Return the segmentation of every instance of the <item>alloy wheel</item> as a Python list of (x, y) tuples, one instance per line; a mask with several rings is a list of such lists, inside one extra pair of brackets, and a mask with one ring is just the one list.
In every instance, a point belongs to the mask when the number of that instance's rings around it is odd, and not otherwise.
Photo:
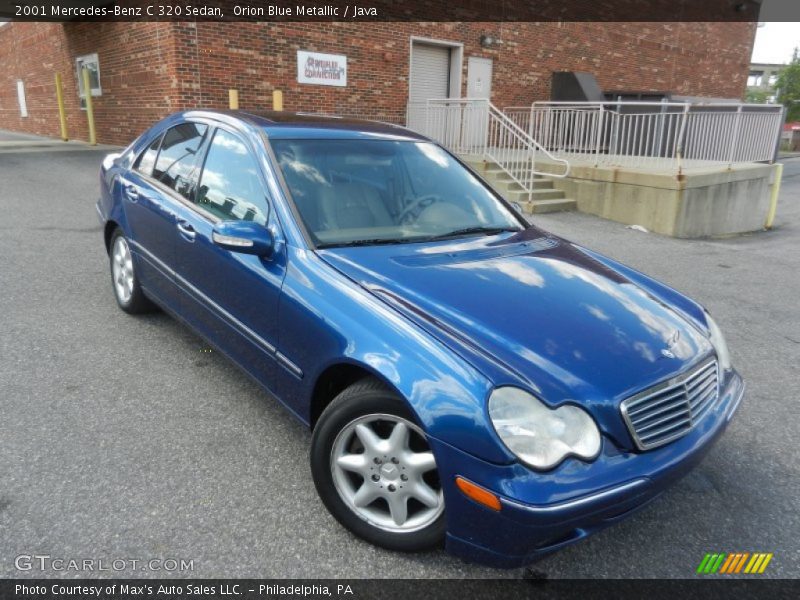
[(112, 272), (115, 292), (120, 302), (126, 304), (130, 301), (134, 287), (134, 279), (133, 266), (131, 254), (128, 244), (124, 237), (120, 236), (115, 241), (112, 252)]
[(353, 420), (339, 432), (332, 447), (330, 466), (335, 487), (342, 499), (354, 513), (372, 525), (385, 531), (406, 533), (420, 530), (434, 522), (442, 513), (444, 506), (443, 495), (437, 473), (435, 460), (423, 432), (414, 424), (399, 416), (387, 414), (372, 414)]

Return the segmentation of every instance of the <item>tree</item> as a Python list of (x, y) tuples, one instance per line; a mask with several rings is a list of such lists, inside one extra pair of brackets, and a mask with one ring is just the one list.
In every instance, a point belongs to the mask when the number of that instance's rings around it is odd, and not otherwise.
[(778, 90), (777, 101), (787, 107), (787, 121), (796, 121), (800, 120), (800, 49), (795, 48), (791, 63), (780, 72), (776, 85)]
[(769, 98), (774, 92), (771, 90), (764, 90), (754, 89), (752, 90), (747, 90), (745, 98), (745, 102), (750, 103), (764, 104), (768, 102)]

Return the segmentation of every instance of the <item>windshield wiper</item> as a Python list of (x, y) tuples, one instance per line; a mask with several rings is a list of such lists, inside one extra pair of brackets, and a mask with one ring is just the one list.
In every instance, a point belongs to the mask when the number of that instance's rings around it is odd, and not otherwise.
[(446, 239), (463, 235), (476, 234), (492, 235), (504, 232), (512, 232), (516, 233), (523, 230), (507, 226), (501, 227), (473, 226), (452, 231), (442, 234), (431, 236), (400, 238), (383, 238), (361, 239), (351, 241), (326, 243), (317, 245), (318, 249), (349, 247), (396, 244), (403, 244), (425, 242)]
[(419, 239), (409, 238), (409, 239), (376, 238), (372, 239), (362, 239), (344, 242), (337, 242), (321, 244), (317, 245), (317, 248), (321, 249), (330, 248), (363, 246), (408, 243), (414, 241), (419, 241)]
[(519, 232), (523, 230), (507, 226), (502, 227), (474, 226), (455, 230), (442, 234), (431, 236), (428, 240), (441, 240), (464, 235), (477, 234), (492, 235), (504, 232)]

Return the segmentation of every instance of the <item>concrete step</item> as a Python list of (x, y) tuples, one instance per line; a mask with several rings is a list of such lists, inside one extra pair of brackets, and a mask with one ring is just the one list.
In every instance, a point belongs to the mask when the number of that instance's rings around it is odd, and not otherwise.
[[(514, 191), (521, 191), (522, 187), (518, 182), (508, 179), (498, 180), (493, 177), (485, 177), (496, 189), (502, 193)], [(533, 181), (533, 188), (539, 190), (547, 190), (553, 188), (553, 183), (551, 180), (544, 178), (535, 178)]]
[[(505, 166), (512, 170), (522, 170), (531, 168), (531, 160), (520, 160), (518, 161), (503, 161)], [(486, 166), (484, 167), (487, 169), (499, 169), (501, 168), (499, 164), (492, 161), (484, 161)]]
[(463, 156), (459, 158), (461, 158), (465, 164), (471, 168), (479, 173), (485, 173), (488, 165), (485, 160), (467, 158)]
[(532, 201), (562, 199), (565, 197), (563, 191), (556, 189), (535, 189), (530, 193), (520, 190), (503, 192), (503, 196), (510, 202), (515, 202), (522, 203)]
[(539, 200), (556, 199), (563, 198), (566, 196), (562, 190), (556, 189), (551, 187), (551, 188), (534, 189), (531, 193), (531, 200)]
[[(477, 171), (482, 172), (489, 170), (496, 171), (502, 170), (499, 164), (493, 161), (483, 159), (475, 157), (461, 155), (461, 159), (469, 165), (469, 166)], [(515, 169), (522, 170), (531, 168), (530, 161), (511, 161), (505, 164), (514, 170)]]
[(537, 214), (553, 212), (570, 211), (577, 209), (577, 202), (573, 199), (562, 198), (556, 199), (539, 200), (522, 203), (523, 211), (528, 214)]
[(511, 175), (503, 169), (497, 168), (491, 168), (483, 170), (483, 175), (488, 178), (491, 178), (500, 181), (509, 181), (513, 180)]
[[(504, 182), (513, 182), (515, 179), (520, 180), (530, 177), (529, 173), (519, 172), (514, 172), (514, 177), (509, 173), (503, 170), (490, 170), (482, 173), (483, 177), (491, 181)], [(533, 179), (535, 188), (548, 187), (551, 183), (551, 179), (540, 175), (534, 174)]]

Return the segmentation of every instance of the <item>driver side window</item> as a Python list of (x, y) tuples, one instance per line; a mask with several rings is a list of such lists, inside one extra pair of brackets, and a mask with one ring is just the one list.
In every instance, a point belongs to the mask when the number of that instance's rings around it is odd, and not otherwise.
[(196, 201), (202, 208), (223, 220), (235, 220), (252, 221), (266, 225), (269, 210), (264, 188), (259, 173), (259, 165), (244, 142), (237, 136), (223, 129), (217, 129), (211, 142), (201, 176)]

